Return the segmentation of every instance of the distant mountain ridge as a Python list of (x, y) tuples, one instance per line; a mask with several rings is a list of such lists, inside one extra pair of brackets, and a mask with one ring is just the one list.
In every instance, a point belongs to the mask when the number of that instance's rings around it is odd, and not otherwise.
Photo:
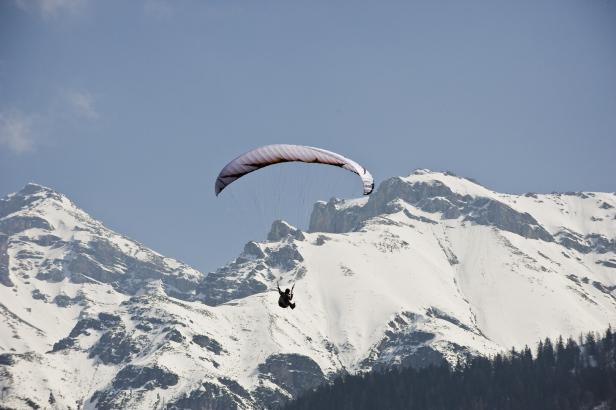
[[(30, 404), (68, 408), (273, 408), (337, 375), (386, 368), (396, 365), (421, 367), (431, 363), (493, 353), (555, 335), (574, 335), (616, 324), (616, 195), (609, 193), (585, 193), (512, 195), (494, 192), (473, 181), (447, 173), (418, 170), (408, 176), (385, 179), (370, 197), (316, 203), (306, 233), (282, 221), (274, 221), (266, 242), (248, 242), (237, 259), (207, 275), (110, 230), (73, 204), (66, 196), (34, 183), (0, 201), (0, 403), (7, 408), (29, 408)], [(276, 282), (295, 283), (298, 308), (293, 311), (277, 308)]]

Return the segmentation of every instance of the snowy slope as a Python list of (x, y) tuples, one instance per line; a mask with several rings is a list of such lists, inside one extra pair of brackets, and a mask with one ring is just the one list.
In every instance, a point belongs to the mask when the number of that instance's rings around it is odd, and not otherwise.
[[(396, 365), (417, 366), (479, 354), (491, 354), (515, 346), (534, 343), (540, 338), (602, 329), (616, 322), (616, 195), (607, 193), (543, 194), (510, 195), (494, 192), (472, 181), (446, 173), (418, 170), (409, 176), (388, 179), (368, 198), (315, 203), (309, 232), (302, 232), (281, 221), (274, 222), (266, 243), (248, 242), (239, 258), (207, 276), (106, 229), (62, 195), (33, 183), (0, 203), (0, 403), (11, 408), (30, 408), (28, 402), (51, 408), (270, 408), (340, 373), (366, 371)], [(298, 308), (293, 311), (277, 307), (276, 281), (295, 283)]]

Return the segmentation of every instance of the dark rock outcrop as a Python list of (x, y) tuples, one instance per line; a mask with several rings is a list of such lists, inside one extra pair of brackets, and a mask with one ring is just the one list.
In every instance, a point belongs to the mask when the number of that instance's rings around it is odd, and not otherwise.
[(249, 241), (251, 242), (246, 243), (243, 250), (243, 255), (246, 256), (254, 258), (261, 258), (265, 257), (265, 254), (257, 243), (253, 241)]
[(16, 193), (0, 200), (0, 218), (3, 218), (13, 213), (23, 209), (45, 198), (49, 198), (58, 200), (62, 199), (62, 195), (50, 189), (33, 183), (28, 183), (23, 189)]
[(610, 239), (600, 234), (595, 234), (583, 235), (567, 229), (563, 229), (555, 235), (556, 241), (567, 248), (576, 250), (582, 253), (586, 253), (595, 252), (601, 254), (612, 252), (616, 252), (616, 238)]
[(75, 343), (76, 343), (76, 339), (70, 337), (66, 337), (53, 344), (51, 352), (53, 353), (64, 350), (74, 347)]
[(135, 344), (129, 334), (122, 328), (117, 328), (105, 332), (90, 350), (89, 355), (90, 358), (98, 357), (101, 362), (105, 364), (117, 364), (128, 361), (132, 354), (139, 351), (139, 346)]
[(248, 392), (235, 382), (227, 379), (219, 379), (220, 384), (216, 384), (209, 382), (202, 383), (200, 387), (190, 392), (187, 396), (170, 403), (167, 408), (170, 410), (199, 410), (203, 409), (216, 410), (239, 409), (243, 400), (241, 399), (250, 400)]
[(49, 298), (49, 296), (43, 293), (38, 289), (34, 289), (31, 293), (33, 299), (40, 300), (47, 302)]
[(207, 305), (216, 306), (235, 299), (243, 298), (248, 296), (266, 291), (268, 287), (259, 279), (262, 275), (261, 272), (255, 269), (246, 272), (239, 269), (237, 269), (237, 265), (231, 264), (207, 275), (205, 279), (200, 283), (197, 289), (197, 298)]
[(178, 329), (171, 329), (167, 331), (165, 338), (169, 340), (173, 341), (177, 343), (181, 343), (186, 339)]
[(192, 339), (193, 342), (219, 356), (224, 350), (219, 342), (214, 339), (209, 337), (205, 335), (194, 335)]
[(14, 364), (15, 362), (15, 360), (12, 354), (8, 353), (4, 353), (0, 354), (0, 365), (6, 366), (10, 366)]
[[(80, 304), (82, 305), (86, 303), (86, 301), (83, 294), (79, 294), (72, 298), (65, 294), (62, 293), (55, 296), (52, 302), (59, 307), (67, 307), (76, 304)], [(33, 293), (33, 297), (36, 298), (34, 292)]]
[[(70, 250), (66, 258), (45, 262), (37, 275), (37, 279), (53, 282), (59, 282), (67, 278), (74, 283), (87, 283), (100, 282), (113, 284), (116, 290), (128, 294), (134, 294), (143, 288), (145, 284), (154, 280), (161, 280), (166, 289), (175, 297), (187, 300), (192, 300), (198, 284), (196, 280), (185, 278), (173, 271), (164, 264), (162, 257), (152, 254), (148, 260), (144, 260), (133, 257), (124, 252), (115, 244), (103, 237), (87, 242), (74, 241), (69, 244)], [(53, 235), (46, 235), (44, 241), (53, 241)]]
[(51, 234), (44, 234), (33, 238), (25, 238), (28, 240), (40, 246), (47, 247), (58, 247), (66, 245), (66, 242), (62, 241), (61, 238)]
[(14, 286), (14, 285), (10, 277), (9, 267), (8, 244), (9, 236), (0, 232), (0, 284), (10, 287)]
[(32, 228), (37, 228), (50, 231), (54, 228), (44, 219), (36, 216), (30, 216), (17, 215), (0, 220), (0, 231), (10, 235), (19, 233)]
[(157, 387), (165, 389), (178, 383), (179, 377), (175, 374), (167, 370), (160, 367), (140, 367), (133, 365), (128, 365), (117, 373), (113, 380), (112, 385), (115, 389), (119, 389), (126, 390), (130, 389), (143, 388), (147, 390), (151, 390)]
[(160, 388), (165, 389), (178, 383), (179, 377), (174, 373), (166, 369), (157, 366), (151, 367), (141, 367), (133, 365), (128, 365), (117, 373), (108, 389), (96, 392), (90, 399), (91, 403), (96, 402), (96, 408), (102, 410), (108, 410), (124, 408), (124, 401), (136, 390), (138, 395), (140, 390), (152, 390), (156, 388)]
[(309, 232), (329, 232), (333, 233), (350, 232), (356, 230), (359, 226), (366, 218), (366, 214), (362, 206), (357, 206), (346, 208), (340, 212), (336, 206), (343, 201), (332, 197), (329, 202), (318, 201), (314, 206), (310, 217), (309, 228)]
[(77, 340), (80, 335), (91, 335), (90, 330), (105, 332), (90, 350), (89, 357), (98, 357), (104, 363), (120, 363), (127, 359), (131, 353), (136, 352), (137, 347), (126, 332), (119, 316), (101, 312), (97, 318), (85, 318), (78, 321), (71, 331), (68, 336), (55, 343), (52, 349), (52, 353), (71, 348), (77, 344)]
[(281, 220), (277, 220), (272, 223), (270, 231), (267, 236), (267, 241), (279, 241), (287, 238), (291, 238), (300, 241), (305, 239), (304, 235), (300, 230)]
[(211, 306), (215, 306), (236, 299), (244, 298), (267, 290), (266, 281), (275, 279), (270, 270), (277, 269), (288, 271), (295, 269), (304, 259), (293, 242), (281, 242), (280, 246), (274, 247), (266, 247), (264, 251), (261, 246), (253, 242), (249, 242), (245, 245), (243, 254), (232, 263), (207, 275), (198, 286), (196, 298)]
[[(383, 371), (395, 366), (420, 368), (432, 365), (439, 365), (445, 362), (445, 358), (441, 353), (430, 346), (430, 342), (435, 338), (434, 334), (416, 328), (415, 323), (425, 319), (425, 317), (411, 312), (401, 312), (392, 319), (389, 323), (388, 329), (379, 343), (373, 347), (372, 352), (360, 363), (361, 367), (367, 370)], [(432, 308), (427, 311), (428, 316), (440, 318), (458, 325), (457, 320), (446, 315), (438, 309)]]
[[(277, 354), (268, 357), (266, 361), (258, 366), (259, 377), (268, 380), (277, 385), (293, 397), (297, 397), (302, 392), (316, 387), (327, 380), (321, 369), (316, 362), (309, 357), (297, 354)], [(288, 399), (286, 395), (282, 394), (278, 391), (269, 389), (262, 386), (255, 390), (253, 394), (260, 404), (267, 408), (276, 408), (285, 404)]]
[(609, 260), (602, 260), (596, 261), (596, 263), (604, 266), (610, 268), (616, 268), (616, 259), (613, 259)]
[(267, 249), (267, 255), (265, 262), (268, 266), (281, 269), (287, 271), (291, 270), (297, 266), (298, 262), (302, 262), (304, 259), (297, 249), (297, 245), (290, 243), (292, 244), (286, 244), (276, 249)]

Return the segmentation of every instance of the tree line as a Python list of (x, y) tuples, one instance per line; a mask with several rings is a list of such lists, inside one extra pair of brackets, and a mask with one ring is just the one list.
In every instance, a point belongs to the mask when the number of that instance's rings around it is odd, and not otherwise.
[(465, 409), (479, 410), (496, 409), (510, 410), (525, 409), (588, 409), (599, 410), (616, 409), (616, 336), (609, 327), (604, 333), (589, 333), (576, 340), (569, 338), (565, 340), (561, 337), (554, 341), (548, 338), (538, 343), (535, 353), (527, 346), (520, 350), (513, 349), (509, 352), (491, 357), (473, 357), (454, 366), (444, 363), (439, 366), (431, 366), (419, 369), (411, 368), (394, 369), (384, 372), (374, 372), (358, 375), (346, 375), (303, 395), (289, 404), (288, 408), (296, 410), (332, 409), (341, 410), (384, 409), (411, 409), (434, 410)]

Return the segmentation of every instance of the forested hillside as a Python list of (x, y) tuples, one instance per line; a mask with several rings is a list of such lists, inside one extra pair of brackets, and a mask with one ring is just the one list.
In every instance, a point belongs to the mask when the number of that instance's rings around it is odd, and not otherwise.
[(594, 409), (616, 409), (616, 337), (610, 327), (603, 335), (590, 333), (576, 341), (572, 339), (545, 340), (540, 342), (535, 350), (526, 346), (521, 352), (513, 349), (507, 354), (499, 354), (490, 358), (476, 357), (466, 363), (455, 366), (432, 366), (420, 369), (409, 368), (381, 373), (372, 372), (362, 375), (348, 376), (336, 379), (332, 384), (323, 386), (290, 404), (287, 408), (296, 410), (309, 409), (434, 409)]

